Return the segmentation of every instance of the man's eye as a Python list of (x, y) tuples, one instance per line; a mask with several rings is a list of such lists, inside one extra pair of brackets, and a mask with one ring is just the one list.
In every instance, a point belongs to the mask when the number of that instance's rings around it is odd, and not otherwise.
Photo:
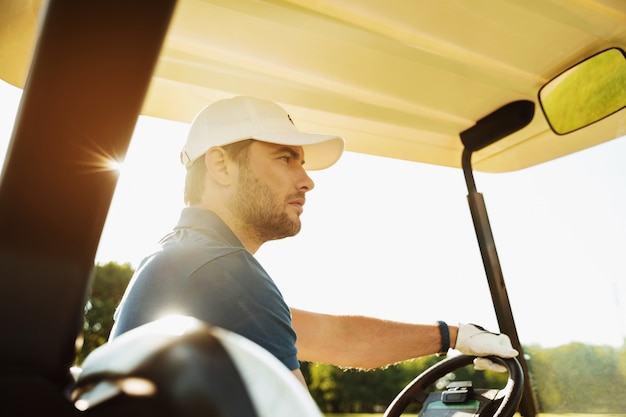
[(287, 156), (282, 156), (278, 159), (280, 159), (288, 164), (291, 159), (291, 157)]

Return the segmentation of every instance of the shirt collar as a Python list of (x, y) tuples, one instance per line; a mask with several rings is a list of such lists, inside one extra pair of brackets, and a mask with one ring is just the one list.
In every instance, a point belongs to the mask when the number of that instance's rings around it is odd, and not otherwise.
[(237, 246), (244, 247), (242, 243), (227, 225), (222, 220), (218, 215), (211, 211), (196, 207), (185, 207), (181, 213), (179, 221), (175, 228), (176, 229), (186, 228), (211, 230), (215, 234), (219, 235), (224, 241), (233, 246)]

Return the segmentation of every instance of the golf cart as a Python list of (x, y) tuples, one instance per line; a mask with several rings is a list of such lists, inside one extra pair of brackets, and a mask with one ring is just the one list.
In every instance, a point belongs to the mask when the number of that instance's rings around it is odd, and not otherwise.
[[(509, 1), (472, 4), (449, 0), (421, 6), (401, 1), (345, 2), (192, 0), (170, 1), (6, 1), (0, 9), (0, 78), (24, 90), (0, 184), (0, 304), (3, 335), (0, 374), (3, 415), (80, 415), (76, 403), (113, 374), (119, 353), (113, 345), (87, 363), (76, 386), (70, 371), (91, 280), (96, 250), (118, 177), (94, 160), (95, 153), (124, 158), (139, 113), (187, 123), (206, 102), (238, 94), (266, 97), (296, 110), (305, 129), (336, 132), (346, 138), (348, 151), (461, 168), (465, 177), (470, 207), (500, 328), (522, 353), (485, 206), (473, 177), (473, 171), (500, 172), (522, 169), (611, 140), (623, 133), (625, 94), (624, 62), (626, 6), (609, 0), (574, 2), (564, 7), (559, 1)], [(515, 412), (517, 386), (521, 388), (520, 412), (527, 417), (538, 413), (524, 355), (519, 356), (520, 373), (510, 364), (511, 388), (497, 401)], [(122, 404), (120, 409), (106, 410), (107, 401), (83, 401), (85, 413), (118, 414), (168, 413), (180, 397), (173, 396), (164, 403), (143, 401)], [(145, 350), (123, 371), (147, 370), (155, 381), (175, 381), (172, 374), (162, 373)], [(563, 118), (572, 112), (561, 103), (583, 102), (589, 110), (601, 89), (603, 113), (582, 112), (572, 121)], [(399, 395), (388, 411), (390, 416), (401, 414), (407, 398), (428, 401), (411, 388), (424, 382), (420, 380)], [(187, 333), (191, 339), (211, 331), (197, 322)], [(183, 336), (165, 345), (198, 348)], [(249, 415), (255, 405), (240, 411), (216, 411), (216, 415)], [(591, 91), (581, 87), (581, 81), (593, 81)]]

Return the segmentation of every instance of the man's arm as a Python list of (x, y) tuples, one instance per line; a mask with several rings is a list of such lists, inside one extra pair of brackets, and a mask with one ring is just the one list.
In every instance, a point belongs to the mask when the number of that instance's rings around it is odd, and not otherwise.
[[(298, 356), (300, 360), (327, 363), (344, 367), (368, 369), (379, 367), (422, 356), (438, 353), (441, 347), (441, 336), (438, 324), (412, 324), (359, 316), (337, 316), (303, 311), (291, 308), (292, 322), (297, 335)], [(453, 348), (456, 344), (458, 326), (449, 326), (450, 344)]]

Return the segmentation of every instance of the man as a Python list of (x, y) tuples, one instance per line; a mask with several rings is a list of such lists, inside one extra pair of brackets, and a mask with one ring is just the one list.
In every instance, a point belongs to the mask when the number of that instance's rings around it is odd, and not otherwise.
[[(138, 268), (115, 315), (116, 322), (111, 337), (170, 313), (189, 315), (240, 334), (264, 347), (283, 363), (304, 383), (298, 360), (328, 363), (344, 367), (374, 368), (421, 356), (447, 351), (451, 346), (464, 353), (480, 356), (493, 355), (511, 357), (518, 355), (507, 336), (490, 333), (474, 325), (449, 326), (442, 322), (435, 324), (409, 324), (358, 316), (336, 316), (289, 309), (275, 284), (253, 255), (264, 242), (296, 235), (301, 227), (300, 218), (307, 194), (315, 185), (305, 170), (326, 168), (335, 163), (343, 153), (344, 141), (337, 136), (303, 133), (297, 130), (288, 114), (275, 103), (250, 97), (237, 97), (217, 102), (203, 109), (193, 121), (181, 158), (187, 169), (185, 189), (185, 208), (174, 231), (162, 240), (160, 250), (146, 258)], [(484, 368), (495, 365), (488, 361), (476, 365)]]

